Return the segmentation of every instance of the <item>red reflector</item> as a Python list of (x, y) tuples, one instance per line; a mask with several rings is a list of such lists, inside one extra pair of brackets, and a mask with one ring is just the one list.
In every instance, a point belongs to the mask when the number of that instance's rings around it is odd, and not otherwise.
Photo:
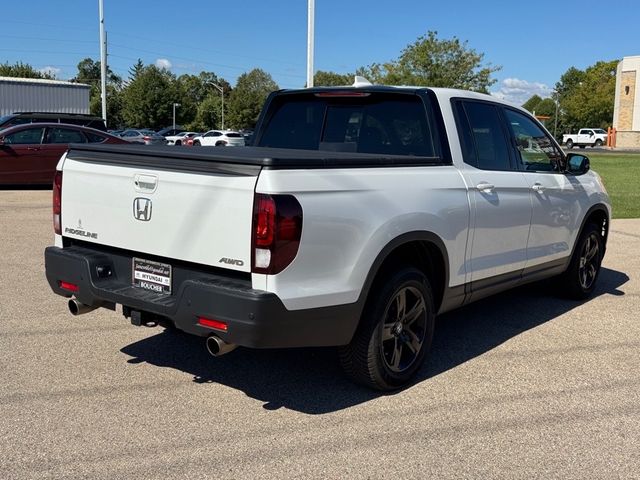
[(64, 289), (67, 290), (74, 292), (77, 292), (79, 289), (79, 287), (75, 284), (63, 281), (59, 281), (59, 286)]
[(199, 317), (198, 322), (200, 325), (212, 328), (226, 332), (228, 328), (227, 324), (224, 322), (208, 319), (203, 317)]

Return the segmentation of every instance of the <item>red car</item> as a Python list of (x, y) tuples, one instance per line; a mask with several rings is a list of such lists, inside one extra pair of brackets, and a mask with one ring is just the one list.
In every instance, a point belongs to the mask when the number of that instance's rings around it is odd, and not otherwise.
[(52, 184), (56, 166), (63, 153), (67, 150), (70, 143), (96, 143), (127, 144), (125, 140), (102, 131), (77, 125), (54, 123), (35, 123), (15, 126), (0, 131), (0, 185), (17, 184)]

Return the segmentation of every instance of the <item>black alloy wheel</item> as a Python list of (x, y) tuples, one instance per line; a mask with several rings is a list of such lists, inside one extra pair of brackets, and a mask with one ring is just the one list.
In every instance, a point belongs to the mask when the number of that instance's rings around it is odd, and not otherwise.
[(604, 241), (602, 233), (602, 226), (591, 223), (585, 226), (576, 244), (574, 253), (567, 269), (559, 278), (559, 285), (563, 294), (570, 298), (578, 300), (583, 300), (589, 297), (592, 293), (596, 286), (596, 282), (600, 271), (602, 259), (604, 254)]
[(394, 271), (382, 272), (378, 281), (369, 294), (359, 325), (350, 344), (340, 349), (340, 360), (346, 375), (356, 382), (374, 389), (386, 391), (397, 389), (407, 385), (421, 366), (431, 345), (435, 322), (435, 308), (432, 291), (428, 278), (423, 272), (413, 267), (404, 267)]

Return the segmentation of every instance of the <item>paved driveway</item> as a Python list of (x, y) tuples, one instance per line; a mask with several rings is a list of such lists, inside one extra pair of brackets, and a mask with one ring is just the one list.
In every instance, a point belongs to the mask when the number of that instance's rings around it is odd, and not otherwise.
[(103, 309), (77, 318), (67, 313), (64, 299), (51, 294), (44, 278), (42, 252), (52, 239), (50, 191), (0, 191), (0, 478), (287, 478), (428, 478), (640, 478), (640, 220), (613, 220), (608, 251), (595, 298), (583, 304), (556, 299), (545, 285), (529, 286), (483, 301), (441, 317), (432, 354), (416, 385), (393, 395), (378, 395), (343, 380), (332, 349), (261, 351), (239, 349), (219, 359), (209, 357), (200, 338), (132, 326), (120, 315)]

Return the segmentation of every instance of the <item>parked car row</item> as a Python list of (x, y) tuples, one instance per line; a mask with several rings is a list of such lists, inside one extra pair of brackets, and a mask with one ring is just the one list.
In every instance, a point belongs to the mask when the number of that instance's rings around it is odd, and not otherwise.
[[(144, 145), (205, 146), (244, 146), (247, 133), (228, 130), (211, 130), (203, 133), (170, 128), (158, 132), (148, 129), (131, 129), (106, 131), (104, 121), (98, 117), (88, 115), (41, 113), (17, 113), (0, 118), (0, 185), (37, 184), (51, 185), (57, 163), (72, 143), (88, 143), (123, 144), (132, 143)], [(85, 126), (85, 124), (98, 125), (98, 129)]]
[(129, 142), (150, 145), (155, 145), (162, 144), (180, 146), (244, 146), (250, 143), (248, 140), (252, 135), (253, 131), (244, 131), (240, 132), (232, 130), (210, 130), (203, 133), (192, 131), (187, 131), (180, 129), (166, 128), (157, 132), (148, 129), (139, 129), (111, 130), (110, 133), (120, 137)]

